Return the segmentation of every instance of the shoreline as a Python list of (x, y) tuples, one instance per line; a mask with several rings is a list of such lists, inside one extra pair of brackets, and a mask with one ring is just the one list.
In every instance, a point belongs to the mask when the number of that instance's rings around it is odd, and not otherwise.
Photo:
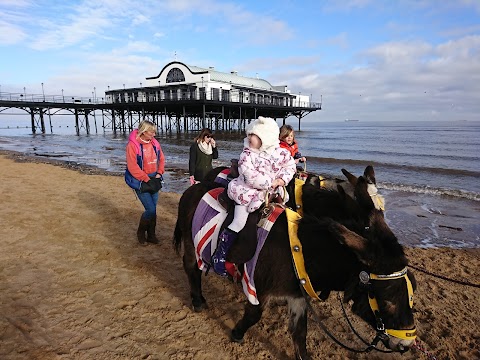
[[(81, 164), (74, 161), (64, 160), (60, 160), (54, 157), (37, 155), (30, 155), (17, 151), (0, 149), (0, 155), (18, 162), (19, 162), (49, 164), (77, 171), (84, 174), (93, 175), (118, 176), (124, 176), (124, 171), (110, 171), (91, 165)], [(175, 166), (177, 167), (166, 167), (164, 172), (177, 173), (183, 171), (188, 171), (188, 167)]]
[[(180, 194), (162, 191), (158, 207), (157, 235), (160, 245), (138, 246), (135, 235), (142, 207), (120, 176), (48, 160), (21, 156), (11, 156), (1, 152), (0, 157), (0, 189), (2, 196), (0, 236), (0, 315), (0, 358), (10, 360), (29, 358), (42, 359), (142, 358), (149, 359), (277, 359), (284, 360), (294, 358), (286, 319), (287, 307), (277, 304), (267, 305), (262, 320), (247, 333), (243, 344), (231, 343), (229, 333), (241, 316), (246, 299), (241, 288), (222, 278), (212, 275), (204, 277), (204, 294), (210, 307), (199, 314), (191, 309), (187, 278), (182, 268), (181, 256), (175, 253), (171, 242)], [(480, 288), (445, 281), (413, 269), (418, 285), (414, 301), (418, 335), (426, 349), (440, 360), (480, 358), (480, 336), (477, 329), (480, 318)], [(424, 249), (404, 247), (412, 264), (433, 273), (468, 282), (475, 282), (480, 276), (480, 249)], [(353, 358), (363, 360), (385, 358), (375, 353), (352, 355), (334, 344), (311, 319), (307, 341), (308, 350), (313, 360)], [(332, 295), (326, 302), (313, 304), (325, 319), (325, 324), (341, 341), (357, 344), (343, 318), (336, 295)], [(391, 360), (409, 360), (427, 358), (417, 350), (413, 349), (406, 353), (387, 355)], [(347, 309), (356, 329), (368, 339), (374, 332)]]

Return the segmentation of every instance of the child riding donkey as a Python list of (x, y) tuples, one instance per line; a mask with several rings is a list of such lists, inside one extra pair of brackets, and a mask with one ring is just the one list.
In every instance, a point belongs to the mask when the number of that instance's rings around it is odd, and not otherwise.
[[(244, 148), (239, 158), (238, 165), (239, 176), (229, 182), (227, 192), (229, 197), (235, 201), (234, 218), (232, 222), (219, 236), (219, 244), (212, 258), (213, 269), (218, 275), (226, 276), (225, 262), (228, 251), (234, 241), (238, 236), (238, 232), (245, 226), (249, 213), (253, 212), (262, 206), (268, 193), (286, 185), (291, 181), (296, 172), (296, 164), (289, 151), (279, 146), (279, 129), (277, 123), (271, 118), (260, 117), (247, 126), (246, 131), (247, 136), (244, 141)], [(282, 196), (288, 197), (286, 191)]]

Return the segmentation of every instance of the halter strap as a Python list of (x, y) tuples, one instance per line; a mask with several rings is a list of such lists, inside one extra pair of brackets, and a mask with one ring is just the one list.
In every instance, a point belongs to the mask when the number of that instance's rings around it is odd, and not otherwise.
[[(390, 336), (391, 336), (405, 340), (416, 340), (416, 328), (408, 330), (384, 329), (383, 321), (381, 320), (379, 307), (375, 295), (372, 291), (369, 291), (368, 296), (369, 305), (374, 314), (377, 321), (377, 331), (383, 331)], [(406, 282), (407, 287), (408, 299), (410, 308), (413, 308), (413, 287), (407, 273), (407, 267), (398, 272), (384, 275), (379, 275), (371, 273), (369, 274), (363, 271), (360, 274), (361, 283), (369, 284), (369, 280), (391, 280), (404, 278)]]

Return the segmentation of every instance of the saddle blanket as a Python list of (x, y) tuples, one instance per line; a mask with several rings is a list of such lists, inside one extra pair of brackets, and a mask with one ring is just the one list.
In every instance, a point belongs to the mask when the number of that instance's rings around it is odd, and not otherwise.
[(221, 226), (227, 216), (227, 212), (218, 201), (219, 196), (224, 190), (223, 186), (211, 190), (204, 195), (196, 208), (192, 223), (192, 233), (195, 250), (197, 265), (200, 270), (204, 270), (206, 264), (210, 266), (211, 258), (217, 246), (218, 237)]
[[(218, 203), (218, 198), (225, 188), (216, 188), (206, 193), (200, 201), (195, 212), (192, 223), (192, 233), (198, 269), (205, 271), (211, 263), (211, 257), (215, 251), (221, 226), (228, 215), (226, 210)], [(257, 230), (257, 246), (254, 256), (248, 262), (244, 264), (243, 275), (241, 279), (242, 287), (249, 302), (255, 305), (259, 304), (257, 297), (254, 281), (254, 274), (256, 265), (258, 258), (269, 232), (275, 221), (284, 210), (282, 206), (274, 206), (268, 216), (261, 220), (261, 225)], [(237, 276), (234, 272), (235, 267), (227, 261), (226, 265), (227, 269), (232, 276)]]
[(228, 168), (223, 170), (216, 176), (216, 177), (214, 181), (215, 182), (225, 187), (227, 187), (230, 180), (228, 177), (230, 173), (230, 168)]

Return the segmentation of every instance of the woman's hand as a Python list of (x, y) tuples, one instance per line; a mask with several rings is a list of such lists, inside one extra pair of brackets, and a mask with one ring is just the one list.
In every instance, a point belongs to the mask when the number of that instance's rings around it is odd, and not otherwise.
[(210, 143), (214, 149), (216, 147), (216, 143), (214, 138), (212, 138), (214, 137), (210, 138)]
[(189, 177), (190, 185), (194, 185), (196, 182), (193, 175), (192, 175)]

